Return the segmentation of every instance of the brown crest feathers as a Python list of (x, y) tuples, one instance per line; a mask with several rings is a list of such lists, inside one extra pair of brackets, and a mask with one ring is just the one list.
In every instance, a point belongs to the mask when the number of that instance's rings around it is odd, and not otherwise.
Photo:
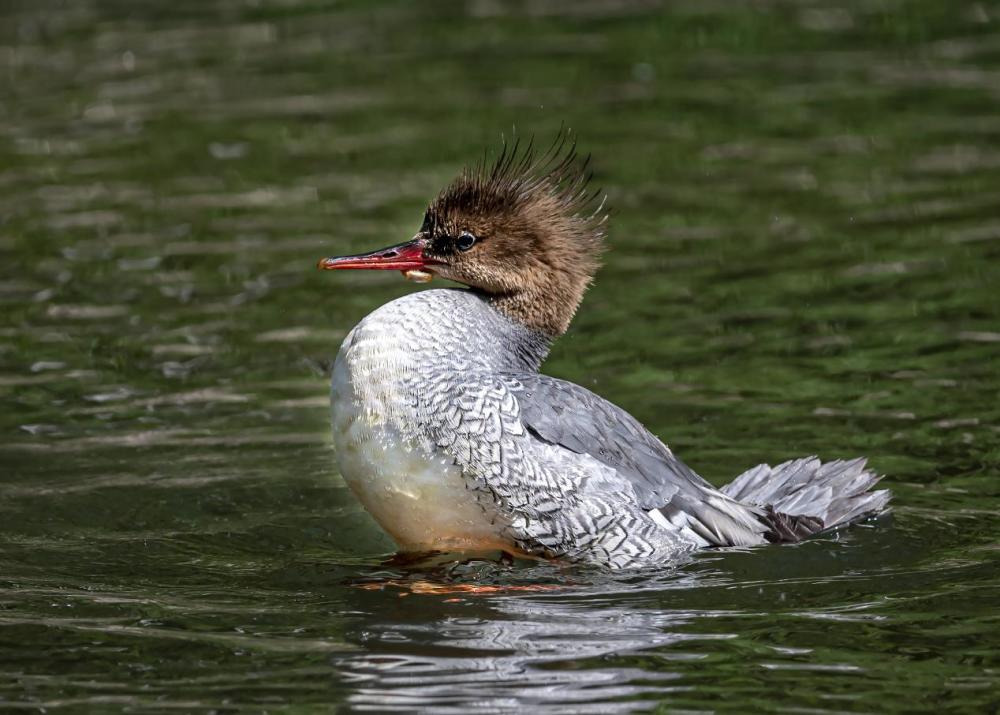
[(578, 222), (575, 238), (592, 244), (593, 251), (600, 252), (605, 236), (608, 217), (602, 190), (591, 188), (590, 154), (580, 159), (576, 149), (576, 139), (563, 129), (547, 149), (538, 151), (531, 137), (524, 146), (520, 138), (503, 142), (499, 154), (491, 162), (487, 154), (474, 165), (466, 167), (458, 178), (444, 189), (428, 210), (429, 228), (436, 228), (439, 221), (456, 211), (473, 212), (484, 214), (516, 211), (544, 197), (553, 202), (564, 215)]
[[(599, 264), (608, 218), (601, 192), (590, 188), (589, 157), (578, 158), (575, 141), (564, 130), (546, 150), (538, 151), (530, 139), (525, 145), (519, 140), (504, 144), (493, 161), (486, 156), (478, 163), (467, 168), (430, 204), (421, 230), (444, 263), (434, 269), (444, 277), (461, 282), (485, 293), (498, 310), (534, 329), (554, 337), (565, 332)], [(475, 249), (464, 251), (455, 250), (456, 239), (465, 233), (474, 235)]]

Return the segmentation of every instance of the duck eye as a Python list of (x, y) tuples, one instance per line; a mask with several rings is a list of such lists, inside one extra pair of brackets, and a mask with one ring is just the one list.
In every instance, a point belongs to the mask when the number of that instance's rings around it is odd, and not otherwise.
[(469, 232), (463, 232), (457, 237), (455, 245), (461, 251), (466, 251), (472, 248), (478, 238)]

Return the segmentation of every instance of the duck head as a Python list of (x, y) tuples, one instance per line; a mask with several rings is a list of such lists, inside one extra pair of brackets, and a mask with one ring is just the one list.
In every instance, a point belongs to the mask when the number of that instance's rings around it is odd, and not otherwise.
[(604, 242), (607, 214), (598, 193), (589, 189), (588, 159), (578, 160), (575, 144), (562, 133), (548, 150), (536, 152), (532, 145), (505, 144), (496, 159), (468, 167), (433, 200), (426, 211), (419, 232), (407, 242), (368, 253), (321, 259), (318, 267), (329, 270), (356, 269), (401, 270), (406, 277), (423, 282), (437, 276), (464, 284), (483, 295), (495, 308), (532, 329), (553, 338), (565, 332), (598, 267)]

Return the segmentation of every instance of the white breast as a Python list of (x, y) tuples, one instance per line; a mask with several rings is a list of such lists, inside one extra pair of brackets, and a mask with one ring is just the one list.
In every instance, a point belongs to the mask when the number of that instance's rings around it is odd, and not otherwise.
[(401, 377), (414, 371), (415, 352), (400, 329), (399, 315), (382, 309), (365, 318), (343, 343), (334, 368), (332, 384), (332, 416), (334, 442), (341, 474), (364, 506), (401, 547), (408, 550), (490, 550), (511, 547), (500, 535), (488, 495), (468, 489), (466, 479), (452, 460), (420, 434), (419, 400)]

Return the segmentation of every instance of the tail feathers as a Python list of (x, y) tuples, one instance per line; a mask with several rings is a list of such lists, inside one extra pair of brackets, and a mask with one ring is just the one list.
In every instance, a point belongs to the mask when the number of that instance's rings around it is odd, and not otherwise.
[(746, 504), (763, 508), (767, 531), (765, 535), (770, 541), (798, 541), (818, 532), (834, 528), (885, 510), (890, 499), (889, 490), (869, 491), (881, 478), (866, 467), (866, 459), (836, 460), (823, 464), (815, 456), (787, 461), (775, 467), (763, 464), (749, 470), (720, 490), (726, 495)]

